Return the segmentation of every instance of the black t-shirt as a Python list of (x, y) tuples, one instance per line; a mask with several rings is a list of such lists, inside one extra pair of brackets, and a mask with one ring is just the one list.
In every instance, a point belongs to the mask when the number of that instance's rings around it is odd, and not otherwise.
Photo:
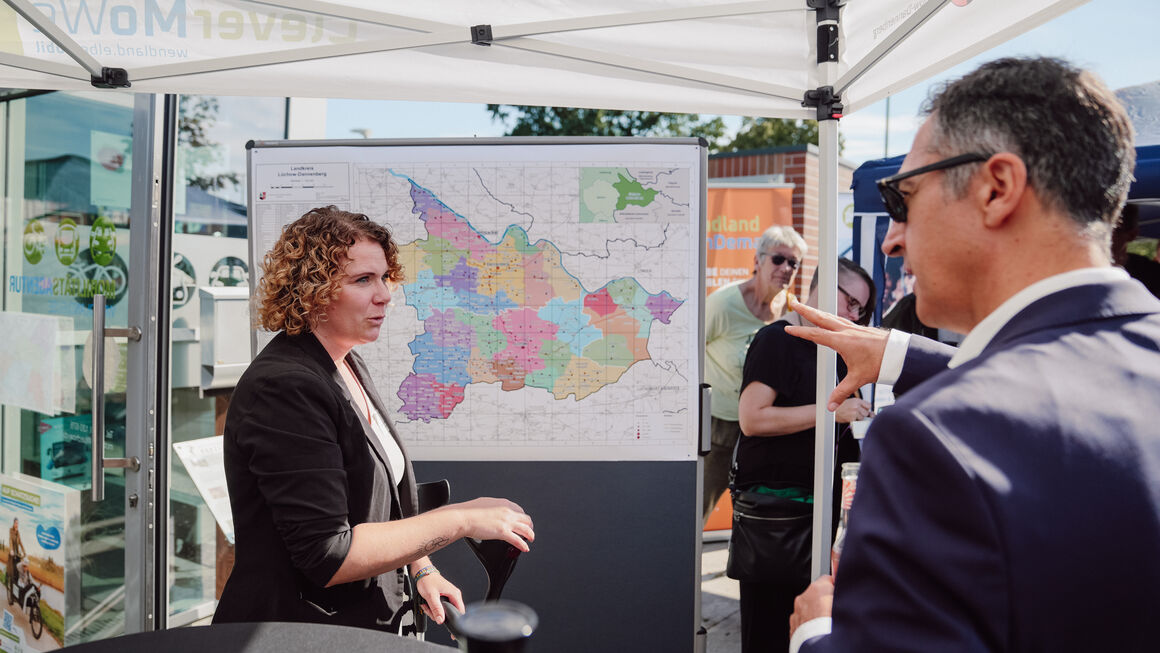
[(935, 340), (939, 340), (939, 329), (924, 325), (918, 318), (916, 312), (916, 298), (914, 293), (909, 293), (897, 301), (887, 314), (882, 318), (881, 327), (888, 329), (895, 329)]
[[(786, 321), (777, 321), (759, 330), (749, 347), (743, 370), (742, 392), (753, 381), (761, 382), (777, 392), (773, 406), (789, 407), (816, 404), (816, 344), (785, 333)], [(736, 486), (740, 488), (756, 484), (774, 487), (796, 486), (813, 488), (814, 428), (791, 434), (761, 437), (741, 437), (738, 450)], [(859, 447), (843, 423), (839, 428), (837, 463), (858, 461)], [(837, 371), (839, 380), (847, 374), (844, 361), (838, 356)]]
[(1140, 281), (1156, 296), (1160, 299), (1160, 263), (1140, 255), (1129, 253), (1124, 266), (1130, 276)]

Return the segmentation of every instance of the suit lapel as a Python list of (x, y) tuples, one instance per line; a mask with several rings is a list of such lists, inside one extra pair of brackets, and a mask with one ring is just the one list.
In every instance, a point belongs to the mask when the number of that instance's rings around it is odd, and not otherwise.
[(1112, 282), (1077, 286), (1055, 292), (1032, 303), (1018, 313), (1002, 328), (984, 349), (981, 355), (1000, 349), (1027, 335), (1049, 329), (1059, 329), (1106, 319), (1113, 319), (1160, 312), (1160, 302), (1132, 279)]

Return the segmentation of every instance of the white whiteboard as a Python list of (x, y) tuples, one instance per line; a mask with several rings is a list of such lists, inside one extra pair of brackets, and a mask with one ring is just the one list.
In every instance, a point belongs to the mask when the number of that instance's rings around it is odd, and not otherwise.
[(697, 139), (514, 139), (429, 141), (258, 142), (249, 146), (249, 202), (251, 261), (260, 262), (285, 225), (312, 208), (329, 204), (367, 215), (387, 226), (399, 243), (406, 279), (394, 298), (378, 342), (357, 348), (368, 364), (378, 390), (415, 460), (696, 460), (699, 429), (704, 249), (705, 148)]

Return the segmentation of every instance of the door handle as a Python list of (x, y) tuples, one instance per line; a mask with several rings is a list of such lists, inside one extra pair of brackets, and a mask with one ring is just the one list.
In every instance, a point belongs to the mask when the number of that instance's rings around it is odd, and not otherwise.
[(140, 327), (116, 328), (105, 328), (105, 296), (101, 294), (93, 294), (92, 335), (92, 376), (91, 380), (92, 394), (92, 422), (91, 445), (92, 483), (91, 497), (93, 501), (103, 501), (105, 497), (105, 485), (103, 472), (105, 468), (124, 468), (139, 472), (140, 462), (138, 457), (105, 459), (104, 454), (105, 418), (105, 393), (104, 386), (105, 364), (105, 339), (113, 337), (126, 337), (134, 341), (140, 341), (142, 334)]

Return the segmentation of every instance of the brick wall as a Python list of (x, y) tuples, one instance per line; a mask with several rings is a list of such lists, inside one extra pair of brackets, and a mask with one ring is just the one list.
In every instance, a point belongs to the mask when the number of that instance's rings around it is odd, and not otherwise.
[[(817, 263), (818, 242), (819, 182), (819, 159), (816, 147), (812, 146), (798, 146), (715, 155), (709, 158), (708, 178), (784, 175), (785, 182), (794, 184), (793, 195), (793, 226), (804, 238), (809, 248), (805, 261), (798, 274), (794, 290), (799, 297), (804, 298)], [(839, 193), (848, 191), (852, 182), (853, 167), (840, 162), (838, 173)]]

